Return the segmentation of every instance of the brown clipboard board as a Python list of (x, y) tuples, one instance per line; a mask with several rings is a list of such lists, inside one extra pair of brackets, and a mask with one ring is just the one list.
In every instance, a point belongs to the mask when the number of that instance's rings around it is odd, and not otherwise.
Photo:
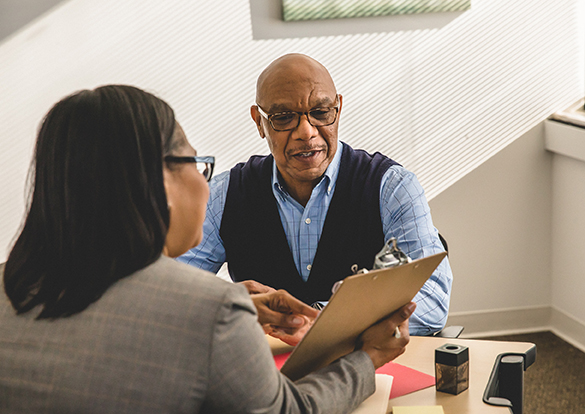
[(282, 373), (294, 381), (316, 370), (326, 366), (338, 359), (354, 351), (356, 341), (359, 335), (370, 326), (411, 301), (447, 254), (443, 252), (405, 264), (396, 267), (369, 271), (368, 273), (348, 276), (339, 287), (307, 333), (295, 348), (281, 369)]

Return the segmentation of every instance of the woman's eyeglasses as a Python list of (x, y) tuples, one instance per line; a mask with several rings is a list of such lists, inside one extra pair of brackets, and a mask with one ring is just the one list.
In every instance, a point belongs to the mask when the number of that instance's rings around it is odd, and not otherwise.
[(208, 181), (212, 178), (215, 160), (215, 156), (165, 156), (164, 158), (165, 162), (172, 163), (195, 163), (198, 170), (206, 179)]

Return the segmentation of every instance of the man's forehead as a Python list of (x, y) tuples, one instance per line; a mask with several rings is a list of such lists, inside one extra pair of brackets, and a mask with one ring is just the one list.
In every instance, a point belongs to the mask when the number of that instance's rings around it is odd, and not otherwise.
[(270, 99), (270, 98), (264, 100), (265, 109), (269, 112), (279, 112), (293, 110), (332, 106), (336, 100), (336, 95), (331, 96), (328, 94), (314, 94), (309, 97), (309, 99), (296, 99), (292, 97), (282, 96), (279, 100), (279, 98)]
[(331, 82), (324, 82), (319, 79), (307, 78), (303, 79), (295, 78), (275, 78), (266, 82), (263, 86), (258, 98), (258, 103), (271, 112), (278, 110), (292, 110), (299, 108), (327, 106), (333, 104), (336, 98), (336, 90)]
[(333, 81), (326, 68), (318, 62), (308, 56), (292, 54), (281, 57), (268, 66), (259, 77), (257, 87), (257, 101), (266, 105), (281, 105), (297, 100), (311, 101), (310, 104), (329, 103), (336, 95), (336, 90)]

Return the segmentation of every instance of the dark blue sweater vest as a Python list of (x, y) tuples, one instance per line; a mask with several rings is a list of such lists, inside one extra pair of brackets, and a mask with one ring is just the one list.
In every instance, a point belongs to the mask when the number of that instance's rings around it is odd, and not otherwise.
[(234, 281), (252, 279), (276, 289), (284, 289), (306, 303), (329, 300), (333, 283), (352, 274), (351, 267), (355, 263), (360, 268), (372, 268), (375, 254), (382, 248), (384, 241), (379, 201), (381, 179), (389, 167), (397, 163), (379, 153), (371, 155), (362, 150), (354, 150), (344, 143), (338, 178), (308, 280), (304, 283), (296, 268), (281, 221), (271, 185), (273, 156), (253, 156), (245, 163), (238, 164), (231, 171), (228, 191), (220, 229), (220, 235), (224, 243), (230, 275)]

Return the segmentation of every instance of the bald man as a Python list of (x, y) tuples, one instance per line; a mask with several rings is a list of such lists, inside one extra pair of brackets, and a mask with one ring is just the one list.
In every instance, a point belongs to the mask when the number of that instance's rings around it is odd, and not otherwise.
[[(400, 248), (414, 260), (444, 251), (432, 221), (424, 193), (414, 174), (380, 153), (369, 154), (338, 141), (338, 128), (343, 100), (326, 68), (314, 59), (300, 54), (289, 54), (276, 59), (259, 75), (256, 93), (256, 104), (251, 107), (251, 114), (261, 138), (266, 139), (272, 155), (253, 157), (212, 180), (202, 243), (184, 255), (179, 260), (212, 272), (217, 272), (226, 260), (231, 278), (246, 285), (251, 294), (282, 288), (309, 305), (328, 300), (334, 283), (352, 274), (351, 267), (371, 269), (375, 255), (389, 238), (396, 237)], [(443, 328), (447, 317), (452, 278), (449, 262), (445, 259), (416, 296), (417, 309), (410, 319), (410, 333), (416, 335), (428, 335)], [(298, 325), (290, 324), (297, 338), (286, 338), (291, 343), (297, 342), (303, 330), (296, 333), (293, 327), (307, 324), (297, 319)]]

